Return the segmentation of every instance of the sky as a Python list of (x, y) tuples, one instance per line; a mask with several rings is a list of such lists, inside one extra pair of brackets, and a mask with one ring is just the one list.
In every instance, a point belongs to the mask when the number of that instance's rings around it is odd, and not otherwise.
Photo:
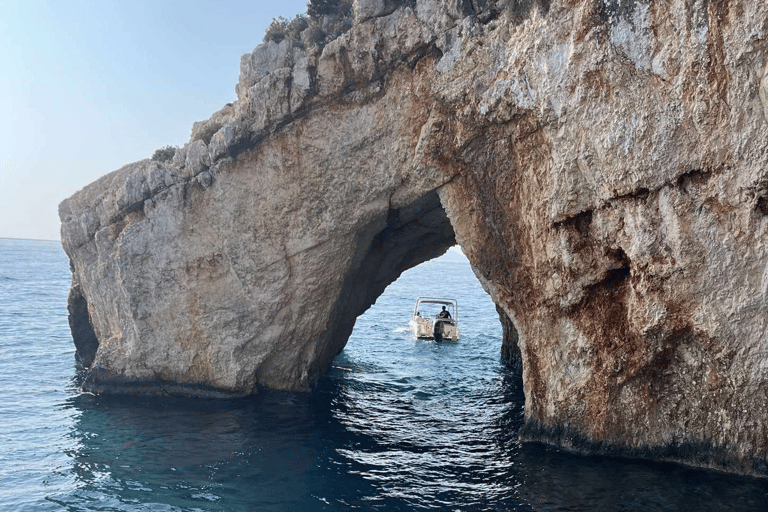
[(306, 0), (182, 0), (71, 0), (0, 0), (0, 238), (59, 240), (58, 203), (99, 177), (134, 161), (151, 157), (156, 149), (169, 145), (181, 146), (188, 141), (193, 123), (207, 118), (236, 97), (240, 57), (259, 44), (272, 19), (280, 15), (289, 18), (306, 11)]

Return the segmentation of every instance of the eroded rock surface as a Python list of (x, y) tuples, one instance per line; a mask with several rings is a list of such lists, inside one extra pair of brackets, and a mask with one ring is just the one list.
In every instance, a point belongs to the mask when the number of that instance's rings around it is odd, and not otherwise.
[(754, 474), (768, 475), (768, 246), (768, 8), (763, 2), (723, 1), (620, 2), (609, 0), (517, 2), (357, 0), (353, 28), (321, 49), (305, 49), (290, 39), (263, 44), (242, 58), (237, 101), (194, 127), (192, 139), (169, 160), (144, 160), (105, 176), (61, 204), (62, 240), (73, 265), (72, 325), (81, 325), (85, 309), (99, 345), (85, 387), (98, 392), (209, 394), (253, 392), (257, 385), (294, 390), (309, 388), (345, 343), (355, 320), (401, 272), (459, 243), (497, 306), (505, 331), (504, 353), (521, 364), (527, 405), (523, 439), (541, 440), (577, 450), (643, 456)]

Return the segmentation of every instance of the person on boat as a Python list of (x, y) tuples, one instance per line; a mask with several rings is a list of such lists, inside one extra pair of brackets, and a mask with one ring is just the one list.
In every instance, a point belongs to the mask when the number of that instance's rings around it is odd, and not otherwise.
[(438, 314), (438, 318), (441, 319), (448, 319), (452, 318), (450, 313), (446, 308), (446, 306), (442, 306), (442, 311)]

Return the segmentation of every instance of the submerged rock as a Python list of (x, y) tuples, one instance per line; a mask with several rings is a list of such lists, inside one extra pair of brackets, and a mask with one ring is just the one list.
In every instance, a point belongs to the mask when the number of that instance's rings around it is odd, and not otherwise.
[[(401, 2), (357, 0), (353, 27), (320, 49), (270, 41), (242, 58), (237, 101), (196, 126), (191, 140), (169, 160), (137, 162), (102, 178), (61, 203), (62, 241), (73, 267), (72, 327), (81, 360), (92, 362), (86, 388), (96, 392), (201, 394), (250, 394), (259, 386), (292, 390), (309, 389), (345, 344), (355, 320), (400, 273), (460, 243), (477, 276), (498, 307), (505, 334), (504, 354), (521, 366), (526, 400), (524, 437), (581, 451), (643, 456), (760, 475), (768, 475), (768, 248), (764, 242), (768, 224), (768, 10), (763, 2), (621, 2), (590, 0), (575, 2)], [(80, 339), (90, 323), (98, 345)]]

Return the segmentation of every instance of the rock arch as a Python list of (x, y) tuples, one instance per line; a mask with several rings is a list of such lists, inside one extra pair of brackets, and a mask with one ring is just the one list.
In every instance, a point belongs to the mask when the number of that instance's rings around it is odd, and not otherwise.
[(251, 392), (256, 385), (306, 390), (345, 342), (354, 320), (399, 273), (458, 242), (496, 304), (505, 329), (505, 353), (520, 362), (526, 399), (525, 439), (542, 440), (577, 450), (630, 454), (765, 475), (768, 450), (768, 339), (766, 324), (768, 250), (764, 244), (768, 138), (764, 101), (768, 7), (758, 2), (674, 2), (660, 11), (654, 2), (639, 1), (622, 10), (605, 2), (374, 2), (356, 0), (353, 28), (322, 48), (305, 49), (290, 37), (262, 45), (242, 59), (237, 101), (194, 127), (190, 142), (170, 156), (164, 152), (103, 177), (61, 204), (62, 242), (73, 266), (72, 326), (90, 326), (98, 342), (86, 387), (104, 392), (208, 394)]

